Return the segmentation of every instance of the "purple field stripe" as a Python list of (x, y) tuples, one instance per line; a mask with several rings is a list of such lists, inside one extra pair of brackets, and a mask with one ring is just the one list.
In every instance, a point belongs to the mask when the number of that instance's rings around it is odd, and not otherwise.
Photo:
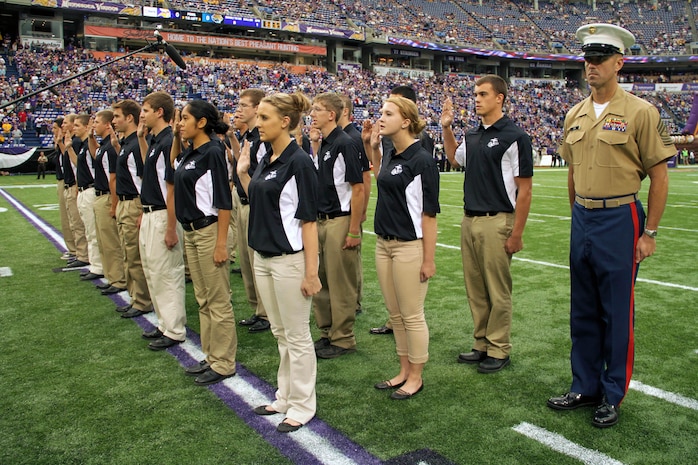
[[(271, 445), (275, 447), (284, 455), (296, 463), (303, 464), (323, 464), (320, 460), (300, 446), (289, 434), (278, 433), (263, 417), (256, 415), (247, 403), (237, 394), (224, 384), (216, 384), (208, 387), (215, 394), (244, 421), (264, 438)], [(324, 438), (335, 448), (349, 458), (360, 464), (374, 465), (381, 465), (382, 461), (369, 453), (360, 446), (320, 419), (314, 418), (304, 426)], [(27, 211), (32, 211), (1, 188), (0, 193), (45, 237), (59, 250), (65, 251), (65, 247), (54, 239), (45, 229), (51, 229), (58, 234), (61, 234), (57, 229), (47, 222), (39, 223), (16, 206), (19, 205)], [(237, 374), (252, 386), (269, 398), (274, 398), (275, 389), (272, 385), (256, 376), (241, 364), (237, 362), (236, 367)], [(192, 365), (197, 362), (182, 348), (176, 346), (167, 350), (184, 366)], [(155, 326), (142, 316), (132, 319), (144, 330), (153, 330)], [(200, 336), (187, 326), (187, 338), (200, 348), (201, 344)], [(117, 305), (125, 305), (129, 302), (118, 294), (107, 296)]]
[[(45, 237), (60, 251), (63, 252), (67, 251), (65, 245), (55, 240), (54, 237), (46, 232), (47, 228), (52, 230), (59, 235), (63, 235), (60, 231), (48, 222), (41, 224), (34, 220), (34, 218), (26, 214), (25, 211), (31, 211), (28, 207), (5, 191), (5, 189), (0, 188), (0, 193), (8, 202), (14, 206), (17, 211)], [(17, 208), (19, 204), (24, 210)], [(38, 215), (34, 214), (38, 219)]]

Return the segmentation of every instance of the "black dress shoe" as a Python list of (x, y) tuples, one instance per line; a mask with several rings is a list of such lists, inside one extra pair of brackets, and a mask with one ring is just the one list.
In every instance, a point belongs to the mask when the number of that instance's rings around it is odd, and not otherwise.
[(90, 273), (87, 269), (86, 271), (81, 271), (79, 274), (79, 275), (81, 278), (88, 275)]
[(618, 407), (609, 403), (604, 399), (602, 403), (596, 409), (592, 422), (593, 426), (600, 428), (605, 428), (610, 427), (618, 423), (619, 418)]
[(78, 268), (88, 266), (89, 264), (88, 262), (84, 262), (80, 260), (75, 260), (65, 266), (64, 268)]
[(293, 432), (298, 430), (303, 426), (302, 424), (296, 425), (292, 425), (288, 423), (286, 423), (285, 418), (277, 427), (277, 431), (281, 433), (286, 433)]
[(210, 368), (210, 364), (204, 359), (195, 365), (190, 366), (185, 368), (185, 374), (192, 376), (197, 376), (203, 373)]
[(116, 312), (122, 313), (126, 312), (132, 308), (132, 305), (130, 304), (122, 306), (117, 306), (115, 309)]
[(103, 274), (99, 274), (93, 273), (89, 273), (79, 278), (84, 281), (91, 280), (99, 279), (104, 277), (104, 275)]
[(244, 326), (251, 326), (255, 324), (256, 322), (260, 320), (260, 316), (259, 318), (256, 314), (254, 314), (249, 318), (241, 320), (238, 324)]
[(154, 340), (159, 338), (163, 336), (163, 334), (158, 328), (154, 328), (156, 329), (142, 333), (142, 338), (145, 339), (150, 340)]
[(152, 312), (152, 310), (146, 311), (139, 310), (132, 307), (128, 310), (122, 313), (121, 316), (123, 318), (132, 318), (144, 315), (148, 313)]
[(334, 345), (330, 345), (330, 346), (316, 351), (317, 358), (328, 359), (333, 359), (338, 357), (356, 352), (356, 347), (346, 348)]
[(269, 321), (260, 318), (257, 322), (250, 326), (249, 327), (248, 332), (253, 333), (263, 332), (269, 330), (270, 330), (270, 325)]
[(331, 345), (329, 338), (323, 337), (321, 337), (321, 338), (314, 342), (314, 348), (316, 352), (319, 350), (325, 349)]
[(384, 335), (393, 334), (393, 329), (388, 327), (384, 325), (385, 326), (371, 328), (369, 331), (370, 334), (377, 335)]
[(580, 407), (598, 405), (600, 401), (599, 397), (593, 396), (588, 396), (573, 392), (567, 392), (561, 396), (548, 398), (546, 405), (551, 408), (558, 410), (572, 410)]
[(216, 372), (216, 371), (209, 367), (209, 368), (197, 377), (194, 382), (198, 385), (203, 386), (217, 383), (231, 377), (235, 376), (236, 372), (228, 375), (222, 375)]
[(173, 346), (180, 344), (185, 341), (179, 340), (175, 340), (164, 335), (159, 338), (148, 344), (148, 348), (152, 350), (157, 351), (164, 350)]
[(492, 357), (488, 357), (478, 365), (477, 371), (481, 373), (493, 373), (497, 372), (501, 370), (510, 364), (510, 357), (506, 357), (502, 359)]
[(424, 384), (422, 383), (418, 389), (418, 390), (412, 393), (409, 393), (401, 389), (399, 389), (391, 394), (390, 398), (394, 400), (406, 400), (412, 397), (422, 391), (423, 389)]
[(94, 286), (98, 289), (102, 290), (107, 289), (110, 287), (112, 287), (111, 284), (107, 283), (101, 283)]
[(460, 363), (478, 364), (484, 361), (487, 357), (486, 351), (480, 351), (472, 348), (471, 352), (459, 354), (457, 361)]
[(398, 389), (404, 385), (406, 381), (407, 380), (405, 380), (398, 384), (392, 385), (389, 380), (388, 380), (381, 382), (374, 385), (374, 388), (380, 390), (394, 389)]
[(267, 409), (268, 405), (263, 405), (257, 407), (253, 410), (255, 414), (264, 416), (273, 415), (279, 413), (281, 413), (274, 410), (269, 410)]
[(102, 290), (101, 293), (103, 295), (110, 295), (125, 291), (126, 289), (119, 288), (114, 286), (110, 286), (107, 288)]

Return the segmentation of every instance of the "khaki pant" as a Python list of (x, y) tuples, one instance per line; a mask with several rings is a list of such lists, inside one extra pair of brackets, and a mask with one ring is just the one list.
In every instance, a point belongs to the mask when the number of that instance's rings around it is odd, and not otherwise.
[(97, 239), (102, 260), (104, 274), (108, 282), (113, 286), (123, 289), (127, 288), (124, 266), (124, 254), (121, 246), (116, 219), (110, 216), (111, 204), (111, 196), (109, 194), (96, 197), (94, 205), (94, 210), (96, 225)]
[(316, 383), (317, 361), (311, 334), (309, 321), (311, 305), (311, 298), (302, 296), (301, 286), (305, 273), (305, 260), (303, 251), (295, 254), (266, 258), (255, 253), (255, 272), (260, 297), (268, 313), (271, 330), (277, 341), (280, 359), (277, 377), (278, 388), (275, 395), (276, 399), (271, 405), (274, 410), (285, 413), (286, 417), (304, 424), (314, 417), (316, 410)]
[(57, 180), (57, 195), (59, 203), (61, 230), (67, 251), (72, 254), (76, 254), (76, 248), (70, 225), (65, 202), (65, 195), (64, 180)]
[(238, 232), (237, 236), (238, 240), (238, 260), (249, 305), (255, 310), (255, 314), (262, 319), (267, 320), (268, 319), (264, 304), (258, 296), (255, 280), (254, 265), (254, 259), (255, 255), (254, 250), (249, 247), (248, 242), (249, 218), (250, 209), (249, 205), (243, 205), (239, 203), (239, 198), (237, 192), (233, 196), (237, 198), (238, 206), (237, 212), (238, 216), (237, 223)]
[(322, 336), (329, 338), (331, 344), (344, 348), (353, 348), (356, 344), (354, 329), (358, 290), (358, 283), (357, 279), (360, 257), (358, 249), (343, 249), (349, 228), (350, 216), (344, 216), (326, 220), (317, 221), (319, 241), (319, 275), (322, 285), (322, 289), (313, 299), (314, 314), (317, 326), (321, 330)]
[(77, 193), (77, 204), (80, 217), (84, 225), (88, 251), (89, 263), (89, 272), (100, 275), (103, 274), (103, 269), (102, 260), (97, 239), (96, 224), (94, 209), (94, 205), (96, 197), (94, 188), (90, 188)]
[(131, 200), (118, 201), (116, 213), (117, 223), (122, 249), (124, 254), (127, 288), (131, 297), (131, 303), (133, 308), (143, 311), (152, 304), (142, 266), (139, 247), (139, 229), (137, 225), (137, 221), (142, 212), (142, 206), (139, 198)]
[(511, 256), (506, 253), (504, 245), (513, 227), (514, 213), (500, 213), (495, 216), (470, 217), (465, 216), (462, 221), (461, 246), (465, 285), (474, 325), (474, 349), (485, 352), (492, 357), (501, 359), (507, 357), (511, 352), (512, 282), (510, 270)]
[(407, 356), (410, 363), (415, 364), (426, 363), (428, 359), (429, 333), (424, 314), (424, 303), (428, 287), (428, 281), (420, 283), (420, 271), (423, 260), (423, 245), (422, 240), (404, 242), (395, 240), (387, 241), (377, 237), (376, 250), (376, 270), (380, 286), (393, 328), (398, 356)]
[(237, 335), (232, 305), (230, 299), (230, 287), (229, 266), (228, 262), (221, 266), (216, 266), (213, 260), (214, 251), (218, 233), (218, 223), (214, 224), (195, 231), (185, 231), (184, 235), (186, 252), (194, 289), (195, 296), (199, 306), (200, 329), (201, 343), (203, 352), (207, 354), (207, 360), (215, 372), (222, 375), (232, 375), (236, 370)]
[(143, 214), (139, 237), (142, 265), (149, 291), (158, 320), (158, 328), (166, 336), (172, 339), (182, 341), (186, 336), (185, 283), (183, 251), (183, 232), (180, 224), (176, 222), (176, 230), (179, 241), (172, 249), (168, 249), (164, 240), (167, 227), (167, 210), (160, 210)]
[(64, 190), (64, 194), (66, 210), (70, 228), (76, 248), (76, 255), (77, 259), (83, 262), (89, 262), (87, 242), (85, 235), (85, 228), (79, 213), (77, 203), (77, 188), (75, 185)]

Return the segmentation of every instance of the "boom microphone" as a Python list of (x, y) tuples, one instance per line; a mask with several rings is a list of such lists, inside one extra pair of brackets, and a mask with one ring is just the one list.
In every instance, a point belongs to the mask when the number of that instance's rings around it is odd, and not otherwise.
[(154, 30), (154, 34), (159, 44), (165, 45), (165, 51), (168, 56), (174, 61), (179, 68), (184, 69), (187, 67), (186, 63), (178, 52), (175, 47), (164, 40), (162, 35), (158, 30)]

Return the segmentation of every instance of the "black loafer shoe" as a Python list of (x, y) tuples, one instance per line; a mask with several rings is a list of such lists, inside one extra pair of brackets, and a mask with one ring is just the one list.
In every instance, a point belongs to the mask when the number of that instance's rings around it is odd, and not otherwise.
[(370, 329), (368, 333), (375, 335), (384, 335), (393, 334), (393, 329), (386, 326), (382, 326), (380, 327), (375, 327)]
[(253, 333), (263, 332), (266, 331), (270, 330), (270, 325), (269, 321), (260, 318), (258, 321), (253, 324), (254, 325), (249, 326), (248, 332)]
[(133, 308), (130, 308), (130, 309), (122, 313), (121, 316), (123, 318), (132, 318), (144, 315), (148, 313), (152, 312), (152, 310), (148, 311), (144, 311)]
[(296, 425), (292, 425), (288, 423), (287, 424), (284, 419), (284, 421), (280, 423), (277, 427), (277, 431), (281, 433), (285, 433), (294, 432), (298, 430), (303, 426), (302, 424)]
[(216, 371), (209, 367), (209, 368), (197, 377), (194, 382), (196, 384), (201, 386), (214, 384), (224, 380), (231, 377), (235, 376), (236, 372), (229, 375), (222, 375), (216, 372)]
[(316, 351), (317, 358), (327, 359), (331, 359), (356, 352), (356, 348), (344, 348), (334, 345), (330, 345), (330, 346)]
[(478, 372), (483, 373), (493, 373), (497, 372), (501, 370), (510, 364), (510, 359), (508, 356), (503, 359), (499, 359), (492, 357), (487, 356), (485, 360), (478, 365)]
[(390, 395), (390, 398), (394, 400), (406, 400), (413, 397), (414, 396), (423, 390), (424, 384), (423, 386), (423, 382), (418, 389), (418, 390), (412, 393), (409, 393), (400, 389), (394, 392)]
[(107, 288), (102, 290), (101, 293), (103, 295), (110, 295), (125, 291), (127, 289), (124, 289), (112, 286), (110, 286)]
[(561, 396), (548, 398), (546, 405), (551, 408), (557, 410), (573, 410), (577, 408), (586, 406), (599, 405), (600, 400), (599, 397), (592, 396), (588, 396), (573, 392), (567, 392)]
[(460, 363), (478, 364), (484, 361), (487, 357), (486, 351), (480, 351), (472, 348), (471, 352), (459, 354), (457, 361)]
[(593, 426), (600, 428), (605, 428), (610, 427), (618, 423), (619, 419), (619, 415), (617, 406), (610, 404), (604, 399), (602, 403), (596, 409), (592, 422)]
[(402, 387), (405, 384), (406, 380), (405, 380), (398, 384), (392, 385), (389, 380), (388, 380), (381, 382), (374, 385), (374, 388), (379, 390), (398, 389)]
[(159, 338), (148, 344), (148, 348), (152, 350), (157, 351), (164, 350), (173, 346), (180, 344), (185, 341), (175, 340), (164, 335)]
[(316, 352), (319, 350), (325, 349), (331, 345), (330, 342), (329, 338), (323, 337), (321, 337), (321, 338), (314, 342), (314, 348)]
[(93, 273), (90, 272), (84, 276), (81, 276), (80, 279), (84, 281), (99, 279), (103, 278), (104, 276), (103, 274), (99, 274)]
[(84, 267), (89, 265), (89, 263), (78, 260), (75, 260), (65, 266), (64, 268), (79, 268)]
[(238, 324), (244, 326), (249, 326), (253, 325), (258, 321), (261, 319), (255, 314), (254, 314), (249, 318), (241, 320)]
[(191, 366), (185, 368), (185, 374), (192, 376), (197, 376), (203, 373), (210, 368), (210, 364), (205, 360), (201, 360), (198, 364)]
[(110, 285), (112, 284), (106, 283), (101, 283), (94, 286), (98, 289), (102, 290), (107, 289), (113, 286)]
[(273, 410), (269, 410), (266, 408), (270, 405), (263, 405), (257, 407), (253, 410), (255, 414), (264, 416), (273, 415), (279, 413), (281, 413)]
[(88, 275), (90, 273), (89, 270), (84, 270), (86, 271), (80, 271), (79, 275), (81, 278)]
[(115, 309), (115, 311), (120, 313), (124, 313), (132, 309), (132, 305), (130, 304), (127, 305), (123, 306), (117, 306)]
[(152, 340), (158, 339), (163, 336), (163, 333), (157, 328), (153, 329), (155, 330), (144, 332), (142, 333), (142, 337), (143, 339)]

